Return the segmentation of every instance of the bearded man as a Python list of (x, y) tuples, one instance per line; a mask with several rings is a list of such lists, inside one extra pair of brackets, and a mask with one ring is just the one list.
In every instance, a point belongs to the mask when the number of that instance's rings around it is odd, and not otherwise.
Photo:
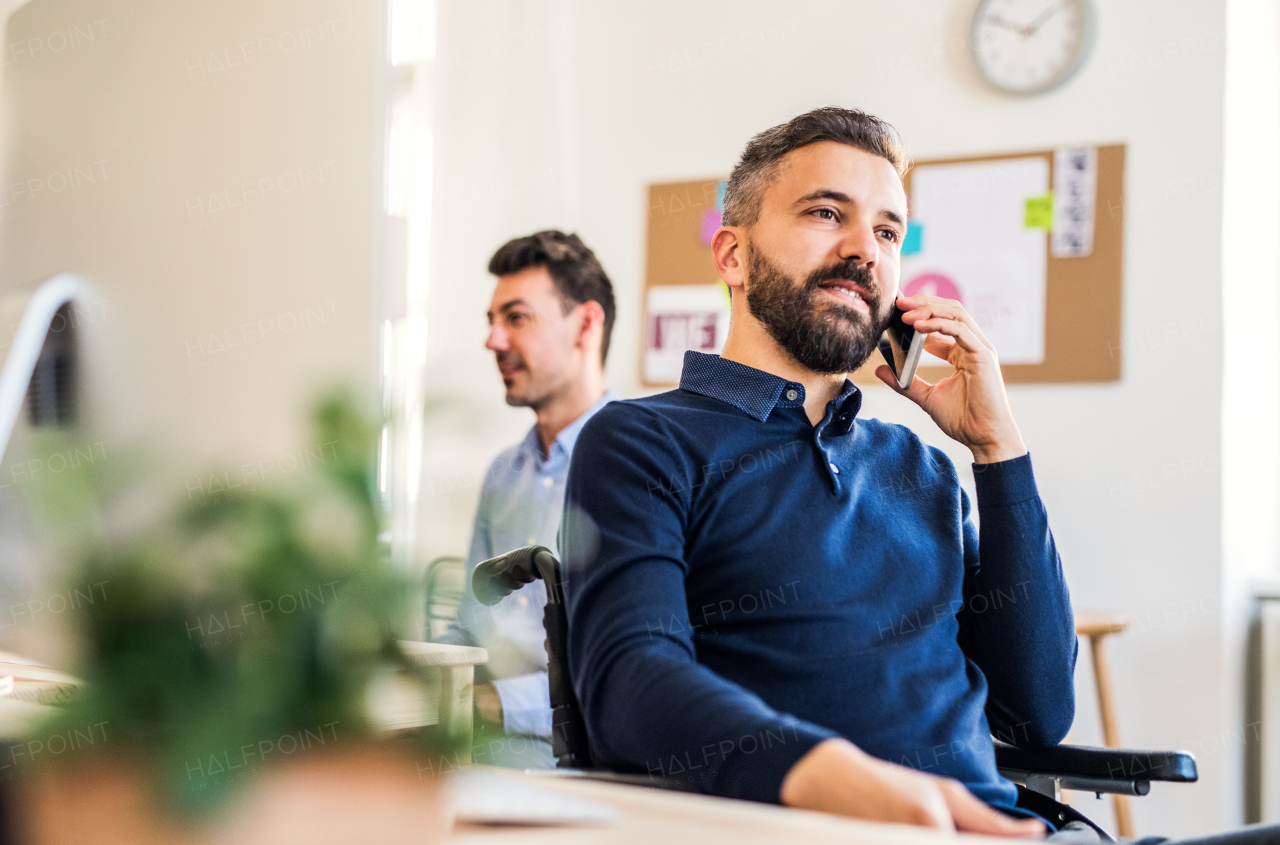
[[(824, 107), (752, 138), (727, 183), (723, 225), (711, 242), (717, 271), (732, 291), (731, 329), (721, 356), (687, 353), (678, 391), (605, 406), (582, 430), (569, 473), (561, 538), (570, 626), (570, 667), (595, 757), (608, 768), (684, 778), (708, 793), (878, 819), (1012, 836), (1037, 835), (1044, 827), (1018, 806), (1018, 787), (997, 773), (991, 733), (1025, 747), (1056, 745), (1072, 724), (1076, 641), (1068, 591), (1025, 446), (1008, 404), (996, 352), (960, 303), (928, 296), (898, 297), (900, 253), (908, 212), (902, 179), (909, 162), (893, 127), (859, 111)], [(933, 385), (918, 378), (902, 393), (973, 454), (980, 529), (951, 460), (903, 427), (858, 417), (862, 394), (847, 377), (871, 356), (896, 302), (931, 353), (950, 362), (956, 373)], [(891, 371), (882, 365), (876, 374), (897, 391)]]

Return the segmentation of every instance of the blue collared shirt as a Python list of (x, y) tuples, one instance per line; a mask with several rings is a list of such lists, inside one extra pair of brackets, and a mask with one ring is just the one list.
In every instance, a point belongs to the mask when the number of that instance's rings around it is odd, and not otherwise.
[(1076, 644), (1068, 593), (1028, 457), (975, 467), (980, 530), (950, 460), (904, 427), (858, 417), (862, 394), (848, 381), (815, 427), (806, 416), (804, 386), (718, 357), (689, 352), (678, 391), (609, 405), (583, 429), (570, 470), (561, 538), (569, 619), (570, 670), (595, 753), (604, 767), (686, 778), (706, 792), (775, 803), (788, 770), (818, 742), (839, 735), (885, 760), (958, 779), (993, 806), (1012, 807), (1017, 790), (996, 772), (991, 732), (1022, 745), (1055, 744), (1068, 731), (1074, 711), (1073, 674)]
[(467, 592), (459, 606), (458, 629), (443, 637), (485, 647), (490, 654), (486, 668), (502, 703), (505, 733), (550, 737), (552, 730), (543, 621), (546, 592), (540, 579), (522, 588), (491, 608), (478, 603), (470, 589), (470, 572), (482, 561), (517, 548), (537, 544), (557, 550), (556, 538), (564, 499), (564, 489), (572, 455), (579, 433), (588, 420), (608, 403), (620, 397), (612, 390), (558, 434), (544, 457), (536, 425), (519, 444), (501, 453), (489, 467), (481, 490), (468, 561)]

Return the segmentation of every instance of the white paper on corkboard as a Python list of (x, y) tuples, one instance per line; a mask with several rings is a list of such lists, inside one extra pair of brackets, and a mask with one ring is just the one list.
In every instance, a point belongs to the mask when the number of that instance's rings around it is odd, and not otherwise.
[(644, 375), (647, 383), (672, 384), (679, 382), (685, 351), (691, 350), (718, 355), (724, 345), (728, 330), (730, 309), (726, 288), (722, 283), (694, 285), (666, 285), (648, 289), (645, 346)]
[[(902, 259), (901, 288), (906, 296), (921, 293), (959, 299), (995, 346), (1002, 364), (1041, 364), (1045, 358), (1045, 313), (1047, 261), (1046, 227), (1031, 227), (1026, 201), (1045, 197), (1049, 191), (1049, 162), (1041, 156), (919, 166), (911, 173), (911, 221), (921, 227), (919, 250)], [(927, 355), (921, 366), (944, 364)]]

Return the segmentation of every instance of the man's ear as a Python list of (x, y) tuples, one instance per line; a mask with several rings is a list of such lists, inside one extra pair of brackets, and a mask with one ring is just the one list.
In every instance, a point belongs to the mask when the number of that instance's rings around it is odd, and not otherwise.
[(590, 300), (577, 306), (579, 313), (579, 322), (576, 340), (576, 344), (588, 350), (598, 353), (603, 342), (603, 332), (605, 317), (603, 308), (598, 301)]
[(732, 226), (722, 226), (714, 235), (711, 244), (713, 259), (718, 275), (731, 289), (742, 290), (746, 277), (746, 248), (745, 231), (742, 227)]

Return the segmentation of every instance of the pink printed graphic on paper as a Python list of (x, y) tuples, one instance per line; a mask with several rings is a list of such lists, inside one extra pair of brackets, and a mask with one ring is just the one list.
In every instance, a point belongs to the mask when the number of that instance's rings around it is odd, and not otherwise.
[(648, 348), (657, 351), (665, 351), (676, 350), (681, 353), (687, 349), (714, 353), (719, 347), (717, 332), (717, 313), (667, 313), (650, 316), (650, 336)]
[(958, 287), (949, 277), (939, 273), (927, 273), (914, 277), (902, 290), (902, 296), (907, 297), (918, 295), (936, 296), (959, 301), (963, 304), (963, 300)]

